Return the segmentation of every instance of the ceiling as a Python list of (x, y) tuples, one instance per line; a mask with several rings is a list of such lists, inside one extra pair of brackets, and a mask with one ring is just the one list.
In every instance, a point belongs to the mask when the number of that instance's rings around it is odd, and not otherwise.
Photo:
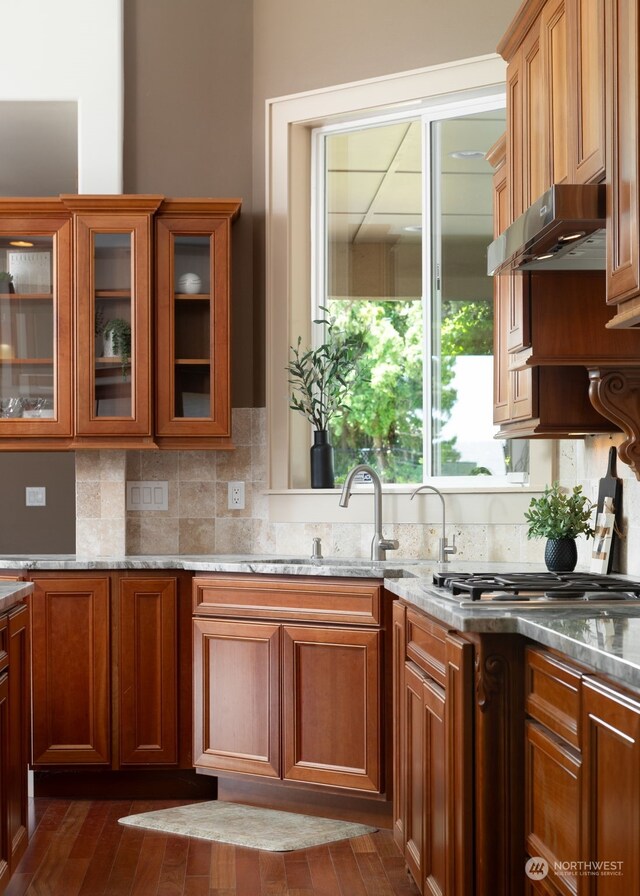
[[(421, 186), (422, 172), (421, 121), (413, 121), (373, 127), (329, 136), (327, 143), (327, 206), (330, 240), (351, 243), (421, 241)], [(491, 239), (493, 231), (492, 210), (492, 169), (483, 156), (505, 130), (504, 110), (493, 110), (435, 123), (435, 146), (440, 158), (439, 188), (443, 237)], [(475, 151), (480, 157), (453, 157), (461, 151)]]

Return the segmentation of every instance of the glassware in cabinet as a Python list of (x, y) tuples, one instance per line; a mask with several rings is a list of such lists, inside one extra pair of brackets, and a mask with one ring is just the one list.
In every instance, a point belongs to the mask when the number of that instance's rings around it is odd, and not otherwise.
[(196, 442), (204, 447), (229, 446), (231, 437), (230, 368), (230, 228), (240, 209), (239, 200), (166, 200), (160, 208), (156, 220), (157, 292), (157, 398), (156, 431), (158, 444), (178, 447)]

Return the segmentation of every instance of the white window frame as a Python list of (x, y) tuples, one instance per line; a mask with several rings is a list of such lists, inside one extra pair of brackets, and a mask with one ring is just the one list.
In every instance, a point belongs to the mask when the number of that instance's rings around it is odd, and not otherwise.
[[(505, 62), (493, 54), (418, 70), (266, 101), (266, 186), (265, 203), (266, 255), (266, 325), (267, 495), (276, 496), (270, 503), (271, 519), (329, 519), (328, 508), (338, 504), (334, 495), (292, 485), (307, 481), (308, 451), (311, 440), (310, 428), (301, 415), (289, 411), (286, 365), (290, 347), (300, 337), (310, 343), (312, 198), (311, 191), (311, 137), (314, 127), (368, 117), (379, 121), (404, 107), (415, 115), (427, 106), (447, 105), (462, 93), (494, 94), (505, 88)], [(532, 440), (529, 483), (525, 486), (487, 486), (471, 489), (456, 483), (445, 491), (464, 493), (471, 490), (476, 495), (499, 493), (521, 495), (513, 521), (522, 522), (522, 497), (552, 481), (556, 453), (554, 443), (548, 440)], [(385, 485), (385, 492), (410, 493), (412, 486)], [(293, 499), (304, 494), (306, 508), (303, 514)], [(474, 521), (488, 521), (485, 511), (474, 512)], [(499, 520), (492, 517), (492, 522), (509, 522), (511, 514)], [(396, 518), (405, 518), (400, 507)], [(309, 504), (314, 503), (316, 511), (310, 513)]]
[[(430, 130), (433, 123), (506, 107), (505, 89), (488, 92), (483, 90), (479, 96), (463, 96), (448, 101), (429, 104), (425, 110), (399, 110), (383, 116), (371, 117), (321, 126), (312, 130), (311, 159), (312, 182), (311, 189), (311, 319), (319, 319), (322, 315), (320, 308), (327, 293), (326, 220), (326, 137), (387, 124), (393, 124), (411, 120), (419, 122), (422, 132), (422, 158), (424, 174), (421, 194), (422, 214), (424, 238), (422, 242), (422, 298), (425, 341), (423, 353), (423, 408), (430, 409), (432, 397), (432, 381), (431, 358), (435, 351), (431, 312), (433, 303), (434, 264), (440, 261), (433, 256), (433, 220), (439, 218), (432, 204), (440, 199), (433, 196), (432, 174), (433, 170), (432, 145)], [(440, 487), (468, 487), (475, 491), (480, 481), (475, 476), (428, 476), (424, 480)], [(423, 425), (423, 446), (430, 445), (432, 430), (432, 413), (425, 413)], [(491, 480), (491, 486), (511, 484), (508, 476), (494, 475)], [(322, 333), (316, 327), (310, 341), (314, 348), (322, 339)]]

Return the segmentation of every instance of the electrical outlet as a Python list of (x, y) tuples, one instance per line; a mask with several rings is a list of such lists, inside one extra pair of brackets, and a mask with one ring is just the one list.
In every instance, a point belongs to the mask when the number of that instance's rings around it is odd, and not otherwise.
[(240, 510), (245, 508), (245, 485), (243, 481), (230, 481), (228, 484), (228, 509), (235, 510)]

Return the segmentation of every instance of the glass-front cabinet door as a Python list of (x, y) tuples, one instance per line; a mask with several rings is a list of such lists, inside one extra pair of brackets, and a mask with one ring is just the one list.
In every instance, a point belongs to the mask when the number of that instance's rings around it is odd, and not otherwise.
[(72, 434), (71, 372), (72, 366), (71, 275), (71, 220), (64, 206), (58, 200), (0, 199), (0, 436), (3, 448), (24, 447), (32, 436), (45, 448), (51, 438), (51, 447), (58, 447), (61, 439), (69, 440)]
[(152, 216), (160, 197), (139, 196), (113, 197), (74, 197), (76, 256), (77, 379), (76, 386), (76, 444), (86, 436), (95, 444), (95, 436), (104, 436), (105, 442), (133, 437), (137, 445), (153, 436), (151, 320), (152, 282)]
[(235, 200), (195, 200), (166, 200), (160, 208), (156, 220), (157, 293), (157, 392), (156, 432), (159, 445), (180, 447), (200, 439), (200, 444), (214, 446), (229, 440), (231, 435), (231, 412), (229, 370), (230, 335), (229, 283), (230, 224), (239, 213), (240, 203)]

